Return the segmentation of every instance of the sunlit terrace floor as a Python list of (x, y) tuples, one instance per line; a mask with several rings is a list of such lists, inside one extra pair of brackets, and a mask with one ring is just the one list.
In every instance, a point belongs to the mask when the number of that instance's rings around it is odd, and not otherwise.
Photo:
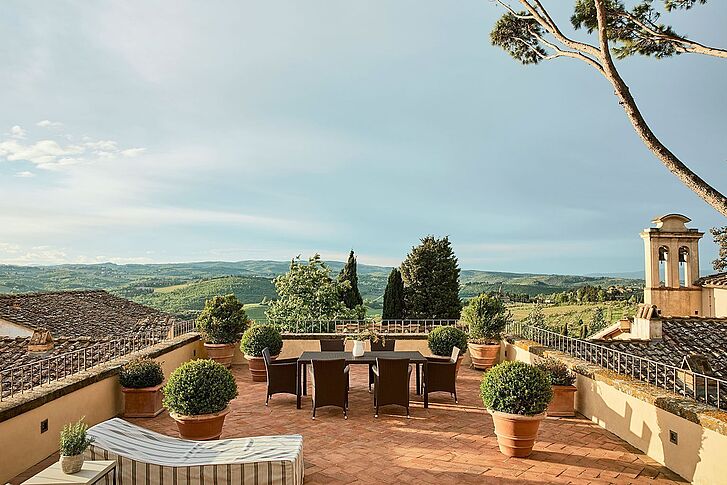
[[(303, 398), (303, 409), (296, 410), (295, 396), (274, 395), (269, 407), (265, 407), (265, 383), (252, 383), (246, 366), (232, 368), (238, 382), (239, 396), (231, 405), (232, 411), (225, 424), (222, 438), (295, 433), (304, 435), (304, 453), (306, 468), (306, 484), (379, 484), (383, 483), (420, 484), (470, 483), (483, 484), (548, 484), (552, 483), (595, 484), (615, 483), (660, 484), (683, 483), (682, 479), (612, 434), (585, 419), (548, 418), (543, 422), (534, 452), (529, 459), (508, 458), (499, 453), (491, 418), (483, 408), (478, 392), (481, 372), (463, 368), (458, 379), (459, 404), (455, 405), (446, 393), (430, 395), (430, 408), (424, 410), (422, 400), (414, 394), (412, 378), (412, 418), (406, 419), (404, 409), (394, 406), (384, 408), (378, 419), (373, 417), (372, 398), (367, 389), (367, 367), (351, 366), (350, 417), (345, 421), (339, 408), (320, 408), (315, 421), (311, 419), (309, 395)], [(156, 418), (130, 421), (161, 433), (177, 436), (176, 424), (164, 413)]]

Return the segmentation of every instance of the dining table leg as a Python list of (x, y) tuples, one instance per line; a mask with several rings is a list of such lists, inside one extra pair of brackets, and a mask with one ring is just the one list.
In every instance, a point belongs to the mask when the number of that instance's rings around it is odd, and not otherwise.
[(416, 366), (416, 393), (417, 395), (421, 395), (421, 378), (420, 374), (421, 370), (421, 364), (417, 363)]
[(303, 365), (302, 373), (303, 383), (302, 393), (303, 395), (307, 395), (307, 363), (304, 362)]

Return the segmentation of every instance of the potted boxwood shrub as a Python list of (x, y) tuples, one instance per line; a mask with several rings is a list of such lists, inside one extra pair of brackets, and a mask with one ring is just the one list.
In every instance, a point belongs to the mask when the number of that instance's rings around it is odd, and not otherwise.
[(124, 417), (155, 417), (163, 411), (161, 389), (164, 377), (161, 365), (157, 362), (149, 358), (140, 358), (129, 361), (121, 368), (119, 379), (124, 397)]
[(241, 349), (247, 361), (253, 381), (260, 382), (265, 382), (267, 378), (265, 366), (262, 356), (262, 351), (267, 347), (271, 355), (271, 359), (277, 358), (283, 346), (283, 341), (280, 331), (275, 327), (268, 325), (254, 325), (247, 329), (241, 338)]
[(248, 324), (248, 319), (242, 304), (233, 294), (223, 296), (216, 296), (205, 302), (204, 308), (197, 318), (197, 327), (205, 341), (204, 346), (210, 359), (217, 361), (229, 368), (232, 363), (236, 346)]
[(68, 474), (78, 473), (82, 468), (84, 461), (84, 453), (88, 446), (93, 442), (93, 438), (87, 437), (87, 431), (88, 427), (83, 421), (82, 417), (78, 422), (71, 424), (66, 424), (61, 432), (59, 445), (60, 453), (60, 462), (63, 473)]
[(461, 350), (457, 360), (456, 369), (457, 375), (466, 350), (468, 338), (466, 332), (454, 326), (439, 326), (431, 331), (428, 336), (428, 346), (434, 355), (445, 357), (450, 357), (453, 349), (455, 346)]
[(483, 293), (471, 299), (462, 311), (461, 319), (469, 325), (468, 347), (473, 367), (477, 369), (486, 370), (496, 364), (499, 357), (501, 335), (512, 315), (506, 308), (501, 299)]
[(545, 411), (552, 397), (552, 391), (547, 374), (540, 368), (518, 361), (500, 363), (484, 374), (480, 387), (482, 400), (492, 417), (500, 451), (507, 456), (518, 457), (526, 457), (530, 455), (536, 438), (540, 423), (546, 415)]
[(225, 418), (229, 411), (229, 402), (237, 396), (237, 386), (232, 374), (224, 365), (208, 359), (201, 359), (186, 362), (172, 372), (164, 389), (164, 405), (169, 411), (171, 417), (176, 421), (180, 437), (193, 440), (207, 440), (218, 439), (221, 434)]
[(554, 358), (546, 358), (535, 365), (545, 371), (549, 378), (553, 392), (553, 397), (547, 409), (547, 416), (566, 417), (571, 417), (575, 416), (575, 393), (577, 389), (574, 385), (576, 378), (575, 374), (562, 362)]

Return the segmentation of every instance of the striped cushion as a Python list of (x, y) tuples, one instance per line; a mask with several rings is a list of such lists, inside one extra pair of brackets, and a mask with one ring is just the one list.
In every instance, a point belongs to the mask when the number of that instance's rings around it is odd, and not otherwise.
[(89, 428), (88, 434), (95, 440), (85, 453), (86, 458), (91, 460), (114, 459), (118, 462), (118, 483), (122, 485), (149, 484), (185, 485), (200, 484), (232, 484), (261, 485), (265, 484), (302, 485), (304, 474), (302, 450), (303, 440), (301, 435), (272, 436), (206, 441), (183, 440), (163, 435), (132, 424), (117, 417)]

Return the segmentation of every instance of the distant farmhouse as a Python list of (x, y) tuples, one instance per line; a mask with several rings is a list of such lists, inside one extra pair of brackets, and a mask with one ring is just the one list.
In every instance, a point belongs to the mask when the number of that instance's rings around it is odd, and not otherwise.
[(645, 244), (645, 271), (644, 305), (640, 306), (635, 316), (620, 321), (596, 333), (589, 338), (617, 350), (707, 375), (727, 379), (727, 272), (701, 277), (699, 273), (699, 253), (698, 242), (705, 233), (685, 226), (691, 219), (679, 214), (668, 214), (652, 221), (656, 226), (644, 230), (641, 234)]
[(71, 291), (6, 295), (0, 295), (0, 369), (26, 364), (57, 355), (93, 347), (116, 338), (143, 335), (152, 335), (158, 338), (168, 337), (173, 325), (173, 317), (157, 310), (112, 295), (102, 290), (88, 291)]

